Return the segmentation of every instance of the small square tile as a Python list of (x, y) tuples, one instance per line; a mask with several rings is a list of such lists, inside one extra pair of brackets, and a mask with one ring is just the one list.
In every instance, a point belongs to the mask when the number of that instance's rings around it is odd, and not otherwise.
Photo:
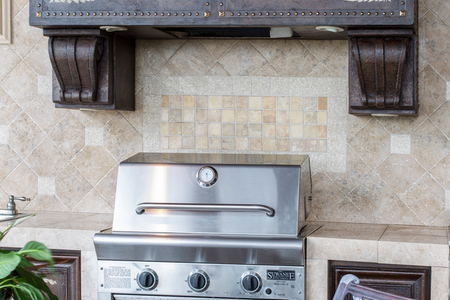
[(260, 124), (250, 124), (249, 127), (249, 136), (252, 137), (261, 137), (262, 135), (262, 125)]
[(277, 137), (286, 138), (290, 137), (290, 125), (277, 125), (276, 127), (277, 133)]
[(316, 139), (318, 134), (318, 129), (317, 125), (305, 125), (304, 128), (304, 137), (310, 139)]
[(160, 95), (161, 93), (161, 77), (159, 76), (150, 76), (144, 78), (144, 93), (147, 94)]
[(210, 137), (209, 139), (208, 137), (209, 149), (216, 150), (221, 150), (222, 148), (222, 138), (220, 137)]
[(161, 124), (161, 135), (164, 136), (168, 136), (169, 134), (169, 123), (164, 122), (162, 123)]
[(327, 99), (329, 98), (325, 97), (319, 97), (318, 100), (318, 110), (327, 110)]
[(327, 152), (327, 140), (325, 139), (319, 139), (318, 142), (318, 152)]
[(209, 122), (222, 122), (222, 110), (220, 109), (210, 109), (209, 112)]
[(222, 140), (222, 150), (234, 150), (235, 148), (235, 138), (233, 137), (223, 137)]
[(249, 123), (262, 123), (262, 111), (254, 110), (250, 110), (249, 113)]
[(195, 137), (193, 136), (189, 136), (187, 137), (183, 136), (182, 139), (182, 148), (185, 149), (195, 149)]
[(209, 106), (208, 106), (210, 109), (213, 108), (217, 109), (222, 108), (222, 96), (209, 96)]
[(327, 138), (327, 126), (325, 125), (318, 125), (318, 138)]
[(276, 135), (276, 126), (274, 125), (270, 125), (264, 124), (263, 127), (263, 137), (275, 137)]
[(235, 110), (223, 110), (223, 116), (222, 118), (223, 122), (234, 123), (235, 121)]
[(277, 139), (277, 148), (276, 150), (280, 152), (286, 152), (290, 150), (290, 140), (288, 139)]
[(163, 76), (165, 77), (161, 77), (161, 93), (164, 94), (174, 95), (175, 94), (179, 94), (179, 77), (177, 76)]
[(208, 123), (195, 123), (195, 135), (198, 136), (207, 136), (208, 134)]
[(248, 136), (248, 124), (236, 124), (236, 136)]
[(232, 77), (228, 76), (215, 76), (215, 94), (226, 95), (234, 95), (234, 81)]
[(308, 94), (306, 95), (313, 96), (327, 96), (328, 94), (328, 83), (327, 78), (310, 78), (310, 82)]
[(195, 116), (196, 123), (197, 122), (208, 122), (208, 110), (206, 109), (196, 109)]
[(318, 119), (317, 112), (315, 111), (305, 111), (304, 114), (304, 124), (318, 124)]
[(411, 136), (409, 135), (395, 134), (391, 134), (391, 153), (396, 154), (410, 154), (411, 138)]
[(183, 97), (179, 95), (170, 95), (169, 98), (169, 107), (172, 108), (182, 108), (183, 106)]
[(288, 110), (277, 110), (276, 113), (277, 113), (276, 118), (278, 124), (289, 124), (290, 122), (290, 114)]
[(198, 137), (198, 135), (195, 139), (196, 147), (196, 149), (208, 149), (208, 138), (206, 137)]
[(211, 136), (221, 136), (222, 134), (222, 128), (221, 123), (210, 123), (208, 126), (208, 135)]
[(303, 99), (303, 103), (304, 107), (303, 109), (307, 111), (317, 111), (318, 109), (318, 97), (304, 97)]
[(236, 113), (236, 122), (239, 123), (247, 123), (249, 120), (249, 111), (247, 110), (237, 110)]
[(183, 122), (194, 122), (195, 120), (195, 110), (193, 109), (183, 109), (182, 113), (183, 115)]
[(223, 136), (235, 136), (236, 133), (235, 128), (235, 124), (223, 124)]
[(276, 97), (269, 97), (265, 96), (267, 97), (263, 97), (263, 109), (276, 109)]
[(318, 124), (325, 125), (327, 124), (327, 112), (325, 111), (319, 111), (318, 114)]
[(168, 122), (169, 120), (169, 109), (161, 109), (161, 122)]
[(244, 151), (249, 149), (249, 138), (245, 137), (236, 137), (236, 150), (243, 151)]
[(249, 97), (247, 96), (237, 96), (236, 99), (236, 108), (239, 109), (248, 109), (249, 107)]
[(271, 95), (278, 95), (276, 96), (283, 95), (290, 95), (290, 78), (288, 77), (273, 77), (271, 81)]
[(290, 123), (293, 124), (303, 124), (304, 122), (303, 111), (291, 111), (290, 114)]
[(183, 136), (194, 136), (195, 134), (195, 124), (193, 123), (188, 123), (184, 122), (186, 123), (182, 123), (182, 132)]
[(277, 99), (277, 109), (280, 110), (289, 110), (290, 108), (290, 97), (284, 96), (278, 96)]
[(169, 112), (169, 121), (172, 122), (181, 122), (183, 118), (182, 113), (182, 109), (170, 109)]
[(170, 136), (169, 139), (169, 148), (172, 149), (182, 149), (182, 137), (180, 136)]
[(263, 139), (263, 151), (276, 151), (276, 139), (272, 138), (267, 138)]
[(175, 122), (173, 123), (169, 123), (169, 133), (171, 136), (175, 136), (183, 134), (182, 133), (182, 123), (179, 123)]
[(199, 77), (197, 83), (197, 93), (200, 95), (214, 95), (215, 93), (215, 82), (214, 77), (202, 76), (203, 77)]
[(169, 98), (170, 100), (169, 96), (170, 95), (161, 95), (161, 108), (169, 108)]
[(250, 138), (250, 150), (253, 151), (261, 151), (262, 149), (262, 139), (260, 138)]
[(200, 95), (195, 97), (195, 106), (197, 109), (202, 108), (208, 108), (208, 97), (206, 96)]
[(56, 188), (55, 179), (54, 177), (38, 177), (38, 194), (41, 195), (55, 195)]
[(308, 152), (317, 152), (318, 146), (318, 144), (317, 139), (305, 139), (304, 141), (305, 151)]
[(232, 109), (236, 108), (236, 97), (234, 96), (223, 96), (223, 103), (222, 107), (225, 109)]
[(95, 145), (102, 146), (103, 144), (103, 127), (86, 127), (85, 130), (85, 145)]
[(183, 108), (195, 108), (195, 96), (190, 95), (186, 95), (182, 97), (183, 99)]
[(249, 109), (262, 109), (262, 97), (249, 97)]
[(290, 100), (290, 109), (293, 110), (303, 110), (303, 97), (291, 97)]
[(303, 129), (303, 125), (290, 125), (290, 137), (293, 138), (303, 138), (304, 136)]
[(263, 123), (276, 123), (276, 111), (274, 110), (264, 110), (263, 113)]
[(4, 145), (8, 145), (9, 143), (9, 126), (4, 125), (0, 125), (0, 144)]
[(303, 152), (304, 150), (304, 140), (302, 139), (291, 139), (291, 151), (296, 152)]

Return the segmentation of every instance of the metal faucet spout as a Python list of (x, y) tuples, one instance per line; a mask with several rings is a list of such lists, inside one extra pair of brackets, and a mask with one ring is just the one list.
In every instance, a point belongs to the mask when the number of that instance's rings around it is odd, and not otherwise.
[(7, 205), (6, 209), (0, 209), (0, 215), (17, 215), (18, 213), (17, 209), (16, 208), (15, 200), (24, 201), (30, 201), (30, 198), (22, 197), (15, 197), (14, 195), (10, 195), (9, 197), (9, 201)]

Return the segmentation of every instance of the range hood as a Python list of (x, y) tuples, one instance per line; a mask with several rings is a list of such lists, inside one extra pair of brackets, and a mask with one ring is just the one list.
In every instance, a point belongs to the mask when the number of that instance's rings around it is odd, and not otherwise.
[[(272, 37), (315, 39), (349, 39), (350, 84), (355, 90), (350, 92), (350, 114), (390, 113), (412, 115), (417, 114), (416, 85), (417, 46), (416, 42), (417, 20), (417, 0), (221, 0), (217, 1), (203, 0), (56, 0), (30, 0), (30, 25), (45, 29), (43, 34), (50, 37), (49, 51), (55, 76), (53, 100), (56, 106), (65, 108), (84, 107), (99, 109), (133, 109), (133, 104), (121, 98), (133, 98), (132, 90), (124, 92), (125, 86), (121, 86), (119, 94), (117, 84), (134, 82), (134, 69), (130, 68), (134, 63), (134, 39), (143, 38), (268, 38)], [(406, 84), (405, 79), (413, 81), (413, 86)], [(133, 52), (131, 56), (124, 53)]]

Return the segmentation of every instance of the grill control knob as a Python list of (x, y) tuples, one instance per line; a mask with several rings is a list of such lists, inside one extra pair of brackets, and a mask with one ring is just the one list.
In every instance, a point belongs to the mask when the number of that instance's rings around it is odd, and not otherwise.
[(158, 282), (158, 277), (156, 273), (151, 269), (143, 269), (137, 276), (137, 282), (140, 287), (145, 290), (151, 290), (155, 288), (157, 286)]
[(260, 277), (257, 273), (253, 272), (246, 272), (241, 276), (241, 280), (240, 281), (242, 289), (246, 292), (251, 294), (256, 293), (261, 290), (262, 282)]
[(188, 278), (188, 284), (191, 289), (196, 292), (202, 292), (206, 290), (209, 286), (209, 277), (205, 271), (201, 270), (193, 270), (190, 274)]

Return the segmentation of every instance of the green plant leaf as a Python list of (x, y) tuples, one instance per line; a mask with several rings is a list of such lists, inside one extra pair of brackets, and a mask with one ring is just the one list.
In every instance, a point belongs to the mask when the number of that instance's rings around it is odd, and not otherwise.
[(53, 265), (53, 261), (51, 251), (43, 244), (39, 242), (34, 241), (30, 241), (17, 253), (28, 256), (41, 261), (46, 261), (50, 263), (50, 265)]
[(24, 256), (20, 255), (21, 262), (20, 260), (19, 266), (24, 268), (29, 267), (33, 267), (34, 265), (27, 260)]
[(44, 281), (43, 278), (28, 270), (18, 267), (16, 270), (17, 272), (22, 278), (25, 282), (32, 285), (40, 290), (41, 290), (47, 294), (49, 299), (54, 300), (58, 300), (58, 298), (52, 293), (50, 289)]
[(30, 294), (32, 299), (35, 300), (46, 300), (44, 295), (43, 294), (39, 289), (28, 283), (24, 282), (21, 282), (17, 285), (27, 290)]
[(9, 253), (0, 253), (0, 279), (2, 279), (6, 277), (11, 274), (12, 270), (13, 272), (20, 262), (20, 257), (14, 252), (10, 251)]
[(26, 220), (36, 215), (37, 214), (32, 214), (18, 219), (4, 231), (2, 232), (0, 232), (0, 242), (3, 239), (10, 230), (11, 229), (16, 226), (20, 224)]

